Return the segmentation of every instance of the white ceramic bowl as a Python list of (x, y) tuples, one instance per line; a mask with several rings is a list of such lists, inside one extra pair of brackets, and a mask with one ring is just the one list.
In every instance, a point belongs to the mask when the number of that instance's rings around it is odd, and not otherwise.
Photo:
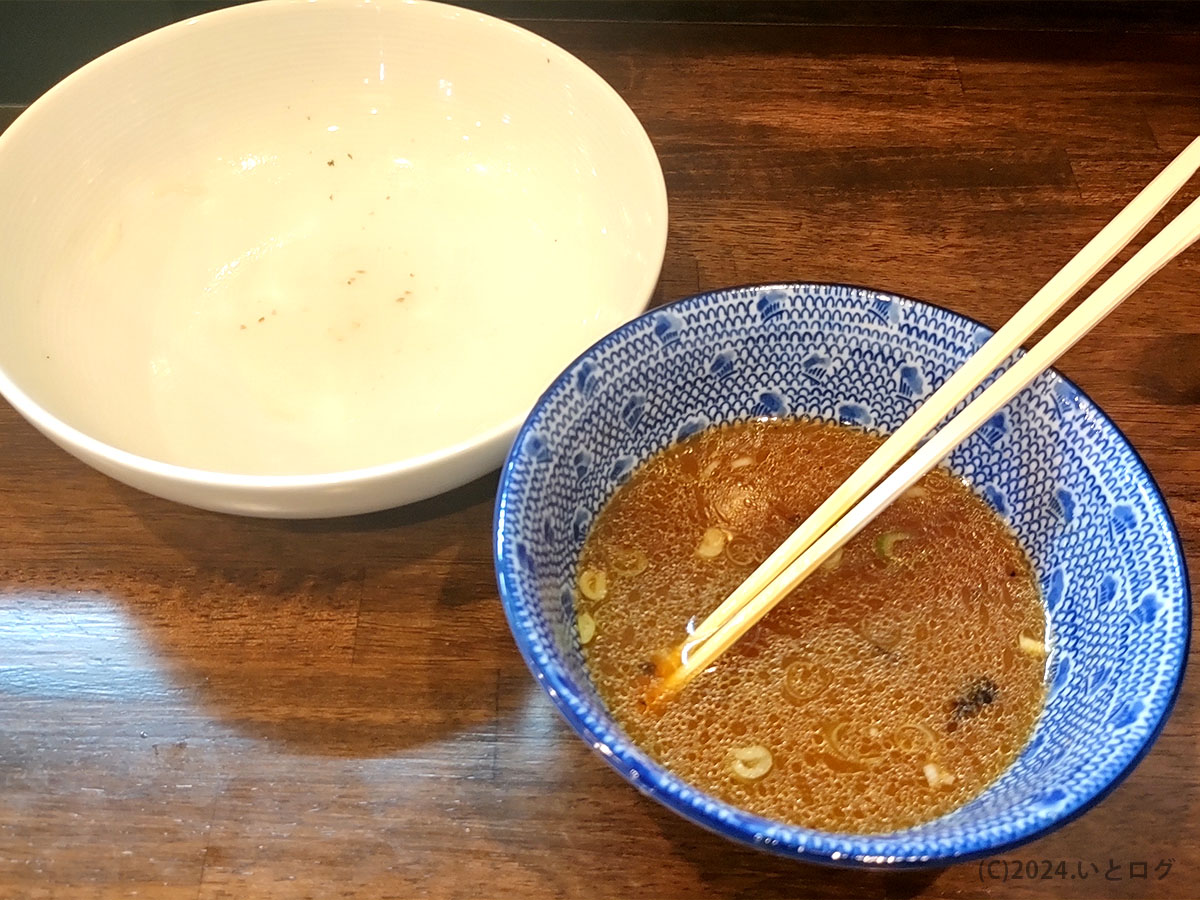
[(58, 444), (103, 472), (148, 492), (201, 507), (250, 515), (311, 517), (363, 512), (421, 499), (481, 475), (500, 462), (521, 420), (543, 389), (576, 354), (645, 307), (660, 271), (666, 240), (666, 194), (660, 165), (641, 125), (613, 89), (571, 54), (526, 31), (488, 16), (434, 3), (359, 0), (267, 1), (193, 18), (128, 43), (70, 75), (27, 110), (0, 139), (0, 391), (21, 414)]

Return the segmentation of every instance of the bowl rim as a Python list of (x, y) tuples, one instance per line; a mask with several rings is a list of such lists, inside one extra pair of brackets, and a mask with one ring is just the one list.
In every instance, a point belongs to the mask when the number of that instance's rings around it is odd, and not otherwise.
[[(750, 813), (689, 785), (628, 740), (633, 755), (620, 756), (585, 721), (577, 693), (560, 666), (543, 667), (537, 660), (543, 643), (519, 625), (517, 610), (520, 593), (512, 555), (506, 551), (504, 529), (517, 460), (547, 401), (569, 384), (572, 372), (585, 359), (623, 339), (656, 313), (713, 303), (736, 292), (807, 289), (846, 289), (899, 300), (956, 318), (992, 335), (995, 330), (978, 320), (938, 304), (852, 282), (782, 281), (733, 285), (704, 291), (653, 308), (609, 333), (577, 357), (543, 393), (519, 432), (501, 470), (493, 519), (493, 553), (499, 593), (512, 636), (530, 672), (577, 735), (635, 787), (691, 823), (740, 844), (802, 862), (840, 868), (897, 870), (943, 867), (994, 856), (1045, 835), (1078, 818), (1103, 800), (1130, 775), (1156, 742), (1171, 715), (1183, 684), (1192, 637), (1191, 585), (1180, 536), (1161, 489), (1141, 455), (1108, 414), (1083, 391), (1054, 367), (1046, 370), (1073, 390), (1131, 455), (1131, 460), (1146, 480), (1148, 502), (1166, 524), (1183, 597), (1181, 608), (1182, 634), (1173, 684), (1158, 718), (1126, 765), (1091, 795), (1043, 825), (1032, 827), (1000, 843), (972, 846), (959, 853), (931, 856), (888, 856), (814, 848), (797, 840), (755, 840), (754, 833), (784, 825), (789, 833), (836, 839), (844, 845), (899, 836), (902, 831), (864, 834), (835, 832), (790, 825)], [(670, 781), (689, 786), (689, 798), (666, 788)], [(734, 818), (721, 818), (710, 811), (715, 808), (734, 813)], [(614, 732), (621, 733), (620, 725), (604, 710)]]
[[(141, 472), (180, 484), (281, 494), (299, 488), (334, 488), (366, 481), (406, 475), (468, 455), (516, 433), (534, 405), (460, 441), (403, 459), (347, 469), (297, 474), (242, 474), (171, 463), (124, 449), (86, 433), (46, 409), (13, 380), (6, 368), (0, 363), (0, 394), (21, 416), (64, 447), (87, 454), (121, 470)], [(629, 104), (605, 78), (573, 54), (541, 35), (501, 18), (437, 0), (402, 0), (386, 5), (392, 9), (426, 9), (426, 14), (452, 20), (464, 18), (507, 37), (521, 47), (534, 47), (568, 67), (573, 76), (592, 83), (618, 120), (626, 120), (629, 136), (657, 189), (645, 199), (659, 224), (648, 258), (659, 262), (647, 267), (635, 295), (644, 299), (634, 318), (641, 315), (650, 303), (664, 264), (669, 227), (669, 204), (661, 161), (645, 128)], [(369, 0), (257, 0), (184, 18), (130, 39), (70, 72), (33, 101), (0, 135), (0, 153), (53, 110), (58, 98), (95, 71), (133, 54), (186, 37), (196, 26), (230, 27), (252, 18), (291, 14), (314, 5), (339, 10), (378, 10), (380, 5)], [(454, 481), (462, 484), (484, 472)]]

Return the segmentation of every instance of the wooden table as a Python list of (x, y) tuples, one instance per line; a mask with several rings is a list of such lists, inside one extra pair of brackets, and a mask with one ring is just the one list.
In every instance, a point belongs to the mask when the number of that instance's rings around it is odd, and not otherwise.
[[(800, 865), (731, 845), (689, 825), (632, 790), (570, 732), (530, 677), (509, 636), (494, 585), (489, 539), (495, 476), (406, 509), (332, 522), (259, 521), (208, 514), (147, 496), (103, 477), (56, 449), (0, 403), (0, 898), (673, 897), (1195, 897), (1200, 890), (1200, 697), (1191, 679), (1157, 745), (1127, 781), (1086, 816), (1004, 859), (1064, 862), (1068, 879), (1016, 880), (1003, 864), (909, 873), (844, 872)], [(984, 30), (536, 21), (525, 23), (578, 55), (605, 76), (638, 112), (663, 159), (673, 220), (657, 303), (722, 285), (781, 279), (852, 281), (924, 298), (998, 325), (1200, 129), (1200, 33), (1134, 34)], [(1200, 250), (1172, 265), (1069, 355), (1060, 367), (1114, 417), (1157, 475), (1194, 570), (1200, 555)]]

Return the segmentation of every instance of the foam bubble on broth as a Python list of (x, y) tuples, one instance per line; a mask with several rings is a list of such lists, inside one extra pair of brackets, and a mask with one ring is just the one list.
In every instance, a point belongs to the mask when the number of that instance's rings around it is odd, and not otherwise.
[[(606, 590), (601, 601), (577, 592), (577, 609), (595, 624), (584, 652), (597, 690), (630, 736), (680, 777), (735, 805), (761, 815), (809, 827), (860, 832), (894, 830), (934, 818), (975, 797), (1010, 764), (1027, 741), (1044, 701), (1044, 658), (1028, 648), (1045, 640), (1045, 614), (1032, 568), (1012, 533), (989, 506), (944, 469), (932, 472), (845, 546), (842, 556), (812, 575), (711, 668), (661, 710), (647, 710), (642, 699), (656, 654), (680, 643), (685, 623), (702, 619), (880, 444), (880, 437), (834, 424), (772, 420), (713, 429), (666, 450), (637, 471), (600, 513), (581, 553), (579, 569), (605, 573)], [(769, 769), (750, 779), (730, 754), (762, 759), (759, 747), (770, 753)], [(722, 553), (696, 552), (712, 527), (728, 534)], [(633, 554), (645, 566), (622, 565)]]

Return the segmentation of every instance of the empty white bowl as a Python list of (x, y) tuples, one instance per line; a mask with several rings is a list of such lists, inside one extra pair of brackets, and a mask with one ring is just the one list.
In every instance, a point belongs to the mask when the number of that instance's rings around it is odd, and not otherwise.
[(575, 57), (527, 31), (483, 15), (431, 2), (267, 1), (194, 18), (135, 40), (89, 64), (47, 92), (0, 137), (0, 321), (0, 391), (18, 411), (57, 444), (109, 475), (148, 492), (205, 508), (251, 515), (311, 517), (363, 512), (421, 499), (481, 475), (500, 462), (518, 425), (546, 385), (579, 352), (645, 307), (658, 277), (666, 240), (666, 196), (661, 168), (643, 128), (613, 89)]

